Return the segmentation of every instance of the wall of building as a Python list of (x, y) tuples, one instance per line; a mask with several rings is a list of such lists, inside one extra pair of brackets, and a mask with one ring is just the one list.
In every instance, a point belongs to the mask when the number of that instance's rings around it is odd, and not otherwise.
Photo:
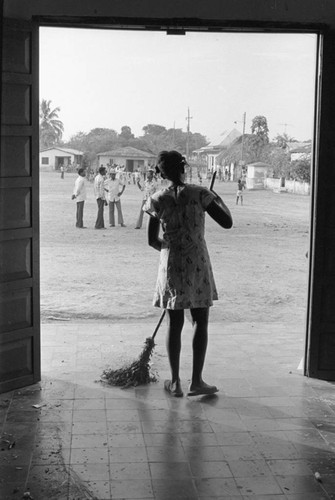
[(275, 191), (282, 191), (290, 193), (298, 194), (303, 195), (310, 195), (311, 189), (309, 183), (292, 180), (285, 180), (285, 187), (281, 189), (281, 179), (273, 178), (264, 178), (264, 185), (266, 189), (271, 189)]
[[(74, 155), (62, 153), (60, 151), (56, 150), (47, 150), (49, 151), (41, 152), (40, 155), (40, 168), (42, 168), (46, 169), (48, 166), (50, 170), (55, 170), (56, 162), (56, 157), (63, 157), (64, 159), (64, 164), (67, 165), (71, 163), (72, 165), (74, 162)], [(49, 158), (49, 164), (47, 165), (43, 164), (41, 159), (46, 157)]]

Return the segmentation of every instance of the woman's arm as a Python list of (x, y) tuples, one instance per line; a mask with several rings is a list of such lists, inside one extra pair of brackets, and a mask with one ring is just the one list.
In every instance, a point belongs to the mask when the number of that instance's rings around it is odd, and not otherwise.
[(222, 227), (227, 229), (231, 228), (233, 224), (233, 220), (230, 212), (228, 208), (220, 197), (217, 194), (216, 197), (208, 206), (206, 210), (209, 215)]
[(148, 245), (159, 251), (161, 250), (162, 244), (162, 240), (159, 238), (160, 222), (156, 217), (150, 216), (148, 223), (147, 229)]

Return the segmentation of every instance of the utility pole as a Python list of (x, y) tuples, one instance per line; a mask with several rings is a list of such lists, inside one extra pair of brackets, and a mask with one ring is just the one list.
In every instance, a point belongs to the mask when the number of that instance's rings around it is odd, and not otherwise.
[(241, 163), (243, 167), (244, 161), (244, 138), (245, 134), (246, 118), (246, 112), (244, 112), (243, 115), (243, 131), (242, 135), (241, 152)]
[(238, 123), (242, 123), (243, 127), (242, 139), (241, 144), (241, 164), (243, 167), (244, 161), (244, 138), (245, 134), (246, 118), (246, 112), (244, 112), (242, 118), (242, 122), (235, 121), (234, 123), (236, 124)]
[(190, 111), (188, 107), (188, 114), (186, 118), (187, 122), (187, 129), (186, 146), (186, 159), (188, 162), (189, 158), (189, 145), (190, 127), (190, 121), (193, 117), (190, 116)]
[(284, 127), (284, 134), (288, 133), (287, 132), (287, 128), (288, 126), (292, 126), (291, 124), (287, 123), (280, 123), (279, 125), (285, 126)]

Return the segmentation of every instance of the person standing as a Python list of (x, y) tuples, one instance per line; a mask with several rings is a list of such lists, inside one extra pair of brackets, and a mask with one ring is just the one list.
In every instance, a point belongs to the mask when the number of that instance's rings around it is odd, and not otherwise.
[(122, 211), (120, 198), (123, 193), (125, 189), (125, 185), (120, 179), (116, 178), (116, 172), (111, 170), (109, 179), (106, 183), (108, 191), (108, 195), (107, 196), (109, 204), (109, 221), (110, 227), (115, 227), (115, 217), (114, 212), (116, 207), (118, 215), (118, 223), (121, 227), (125, 227)]
[(101, 229), (105, 228), (104, 223), (104, 206), (107, 205), (106, 196), (105, 182), (106, 168), (103, 166), (101, 166), (94, 180), (94, 192), (98, 207), (98, 212), (96, 221), (95, 225), (95, 229)]
[(157, 182), (154, 176), (154, 169), (149, 169), (145, 180), (142, 187), (139, 180), (137, 182), (138, 187), (143, 193), (142, 203), (139, 214), (136, 224), (135, 229), (140, 229), (142, 226), (144, 213), (143, 208), (148, 198), (157, 191)]
[[(186, 160), (178, 151), (162, 151), (158, 157), (157, 167), (162, 177), (171, 181), (169, 186), (154, 193), (148, 200), (145, 207), (151, 215), (148, 225), (148, 244), (160, 252), (160, 261), (153, 305), (167, 310), (168, 319), (167, 348), (171, 371), (171, 379), (164, 382), (164, 388), (171, 396), (178, 397), (183, 396), (179, 373), (181, 346), (181, 337), (184, 321), (184, 309), (190, 309), (194, 327), (193, 345), (193, 362), (192, 375), (188, 396), (215, 394), (218, 390), (217, 386), (205, 383), (202, 376), (208, 341), (208, 330), (209, 308), (218, 297), (210, 260), (204, 236), (205, 230), (205, 211), (221, 226), (227, 229), (231, 228), (233, 223), (230, 211), (219, 196), (203, 186), (184, 184)], [(160, 226), (163, 232), (163, 238), (159, 238)]]
[(239, 179), (237, 185), (236, 203), (237, 206), (238, 204), (239, 199), (242, 206), (243, 204), (243, 192), (244, 186), (241, 179)]
[(78, 176), (76, 179), (72, 196), (72, 200), (76, 199), (77, 204), (76, 217), (76, 228), (86, 228), (83, 224), (83, 219), (84, 205), (86, 198), (85, 172), (85, 168), (79, 168), (78, 172)]
[(64, 179), (64, 167), (62, 164), (60, 167), (61, 177), (61, 179)]

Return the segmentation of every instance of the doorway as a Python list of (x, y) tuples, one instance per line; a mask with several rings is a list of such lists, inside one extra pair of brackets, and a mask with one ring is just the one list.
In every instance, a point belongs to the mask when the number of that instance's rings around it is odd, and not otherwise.
[[(303, 195), (282, 189), (282, 171), (297, 184), (301, 182), (289, 168), (291, 148), (299, 143), (309, 144), (309, 159), (311, 163), (314, 115), (317, 36), (309, 34), (211, 33), (188, 33), (182, 37), (167, 37), (165, 33), (41, 28), (41, 95), (60, 107), (65, 126), (65, 146), (83, 150), (95, 140), (100, 153), (121, 145), (148, 148), (155, 154), (162, 148), (176, 148), (185, 154), (188, 134), (191, 156), (194, 151), (202, 151), (209, 159), (220, 156), (224, 165), (239, 164), (242, 144), (244, 161), (254, 165), (257, 159), (267, 165), (266, 178), (274, 180), (265, 187), (262, 169), (261, 185), (244, 192), (243, 211), (236, 207), (236, 179), (223, 176), (215, 188), (232, 207), (235, 224), (232, 236), (227, 235), (224, 251), (218, 242), (214, 226), (209, 229), (220, 296), (228, 298), (229, 307), (213, 308), (212, 321), (277, 322), (299, 325), (303, 335), (306, 328), (308, 265), (305, 255), (309, 247), (309, 193)], [(109, 249), (104, 262), (121, 258), (121, 269), (139, 277), (138, 283), (132, 284), (124, 277), (112, 293), (107, 286), (102, 295), (119, 306), (111, 313), (105, 300), (84, 295), (85, 311), (78, 307), (77, 293), (71, 288), (74, 298), (67, 295), (67, 287), (59, 287), (58, 298), (48, 299), (47, 315), (84, 318), (114, 319), (122, 317), (135, 321), (148, 318), (155, 275), (144, 237), (137, 241), (139, 252), (134, 251), (132, 230), (135, 224), (140, 195), (137, 185), (126, 187), (122, 200), (129, 233), (128, 247)], [(53, 87), (53, 64), (56, 56), (66, 65), (73, 57), (93, 74), (99, 73), (97, 57), (89, 61), (74, 51), (85, 44), (85, 36), (88, 49), (96, 54), (95, 44), (108, 52), (108, 43), (122, 48), (118, 58), (113, 61), (113, 74), (116, 68), (121, 79), (111, 79), (106, 68), (104, 78), (96, 84), (90, 84), (85, 72), (84, 98), (78, 91), (70, 92), (72, 81)], [(152, 69), (157, 64), (154, 74), (164, 74), (164, 68), (169, 67), (173, 77), (167, 86), (158, 86), (155, 79), (145, 78), (143, 87), (127, 75), (135, 63), (147, 74), (146, 64)], [(42, 287), (42, 311), (44, 306), (43, 290), (55, 288), (55, 276), (61, 275), (54, 259), (47, 259), (44, 267), (42, 255), (42, 284), (44, 268), (49, 276)], [(62, 225), (72, 239), (73, 209), (68, 200)], [(95, 215), (94, 198), (86, 205), (86, 215), (92, 228)], [(255, 153), (253, 137), (263, 138), (267, 139)], [(151, 46), (156, 46), (161, 55), (158, 59), (148, 55)], [(62, 51), (60, 40), (74, 52), (58, 54)], [(105, 88), (109, 90), (103, 106), (99, 104)], [(96, 281), (88, 270), (90, 286)], [(190, 158), (197, 172), (197, 157)], [(85, 261), (90, 262), (93, 256), (87, 253)], [(105, 143), (101, 142), (103, 133), (107, 135)], [(100, 58), (104, 62), (105, 52), (101, 51)], [(87, 107), (90, 103), (95, 104), (90, 112)], [(192, 182), (198, 182), (198, 176), (193, 176)], [(147, 287), (142, 285), (147, 280), (151, 284)], [(131, 60), (123, 56), (132, 53)], [(302, 110), (294, 108), (300, 102)], [(74, 176), (67, 187), (69, 192)], [(164, 100), (168, 104), (162, 112)], [(78, 126), (73, 119), (78, 116)], [(83, 254), (80, 248), (75, 254)], [(136, 297), (132, 298), (130, 288)]]
[[(29, 120), (31, 117), (34, 124), (38, 122), (38, 115), (36, 106), (31, 115), (27, 111), (27, 86), (31, 88), (36, 102), (36, 87), (33, 79), (17, 77), (16, 72), (19, 72), (17, 63), (12, 69), (8, 60), (4, 65), (7, 71), (6, 80), (4, 87), (4, 92), (8, 98), (3, 101), (6, 103), (16, 103), (8, 108), (4, 107), (4, 122), (7, 128), (4, 131), (4, 136), (2, 152), (5, 151), (4, 156), (4, 173), (8, 165), (16, 164), (8, 160), (17, 146), (21, 146), (16, 152), (18, 155), (22, 149), (22, 160), (18, 168), (21, 168), (17, 175), (23, 179), (11, 180), (5, 183), (4, 187), (18, 188), (17, 195), (21, 197), (23, 201), (20, 205), (11, 203), (5, 204), (6, 210), (3, 214), (11, 213), (10, 217), (3, 217), (6, 221), (5, 229), (14, 228), (22, 228), (24, 238), (28, 238), (28, 242), (34, 233), (35, 237), (33, 244), (33, 259), (30, 258), (32, 249), (30, 245), (25, 243), (24, 250), (20, 253), (23, 264), (24, 271), (22, 275), (18, 272), (18, 264), (15, 263), (12, 274), (16, 278), (20, 275), (20, 279), (29, 279), (23, 283), (30, 291), (30, 271), (26, 269), (28, 263), (32, 260), (36, 271), (33, 278), (36, 282), (34, 296), (33, 306), (30, 308), (31, 300), (30, 292), (24, 295), (17, 295), (17, 300), (22, 301), (27, 305), (19, 309), (29, 313), (20, 324), (20, 335), (26, 327), (27, 334), (31, 336), (35, 330), (32, 326), (30, 311), (34, 311), (33, 317), (36, 318), (40, 317), (35, 309), (38, 304), (38, 282), (39, 278), (38, 271), (38, 254), (39, 250), (36, 247), (36, 236), (38, 233), (38, 216), (36, 202), (32, 211), (29, 207), (29, 193), (31, 193), (31, 186), (34, 200), (39, 191), (39, 186), (36, 178), (31, 180), (29, 176), (31, 175), (30, 165), (31, 157), (29, 153), (31, 150), (36, 153), (33, 156), (37, 157), (37, 137), (32, 134)], [(20, 28), (25, 36), (21, 37), (21, 33), (16, 29), (13, 30), (10, 37), (11, 43), (15, 38), (16, 46), (21, 47), (23, 42), (24, 49), (22, 53), (31, 47), (26, 42), (26, 33), (31, 33), (32, 27), (28, 22), (26, 27), (24, 23), (20, 23)], [(13, 257), (7, 261), (14, 263), (13, 243), (12, 236), (10, 236), (11, 243), (5, 244), (9, 249), (6, 255)], [(30, 341), (24, 344), (23, 358), (30, 359), (29, 351)], [(35, 342), (34, 353), (34, 358), (37, 364), (39, 358), (38, 347)], [(37, 67), (36, 56), (37, 50), (32, 59), (33, 63), (32, 67), (34, 72)], [(174, 141), (178, 139), (178, 131), (173, 123), (173, 133)], [(31, 227), (31, 222), (29, 218), (32, 213), (34, 221), (34, 230), (26, 229)], [(20, 134), (26, 133), (28, 138), (17, 134), (16, 126), (22, 127), (20, 130)], [(25, 65), (27, 59), (25, 59), (22, 65), (22, 73), (26, 73), (27, 69)], [(11, 330), (16, 330), (19, 328), (14, 321), (11, 326)], [(135, 252), (132, 256), (136, 263), (137, 256)], [(8, 294), (5, 290), (5, 299), (8, 300)], [(8, 273), (11, 274), (11, 267), (8, 267)], [(19, 340), (19, 335), (15, 334), (15, 338)], [(10, 208), (17, 208), (11, 212)], [(21, 103), (25, 104), (19, 109)], [(128, 297), (125, 302), (129, 304)], [(5, 243), (7, 234), (4, 233), (5, 239)], [(10, 79), (13, 78), (13, 86)], [(35, 376), (38, 377), (38, 369)], [(8, 46), (14, 47), (13, 43)], [(8, 308), (8, 315), (11, 310)], [(25, 378), (27, 384), (29, 380)], [(12, 78), (10, 71), (12, 71)], [(13, 213), (15, 216), (13, 220)]]

